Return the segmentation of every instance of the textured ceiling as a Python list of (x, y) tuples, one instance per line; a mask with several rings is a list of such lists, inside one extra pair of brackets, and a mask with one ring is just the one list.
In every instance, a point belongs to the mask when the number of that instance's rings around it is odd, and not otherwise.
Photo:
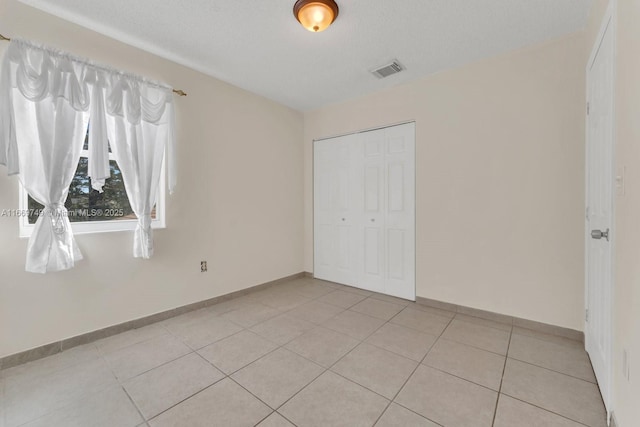
[[(292, 15), (293, 0), (20, 0), (25, 3), (114, 38), (172, 60), (299, 110), (308, 110), (373, 92), (443, 70), (574, 32), (584, 28), (592, 0), (339, 0), (340, 14), (336, 22), (326, 31), (316, 34), (304, 30)], [(380, 81), (367, 72), (396, 58), (408, 69), (402, 73)]]

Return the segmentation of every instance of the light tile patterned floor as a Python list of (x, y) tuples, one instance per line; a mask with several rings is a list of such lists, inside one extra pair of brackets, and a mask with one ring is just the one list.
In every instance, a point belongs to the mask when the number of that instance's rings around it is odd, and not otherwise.
[(424, 306), (370, 292), (311, 279), (298, 279), (246, 296), (60, 353), (54, 356), (0, 372), (0, 427), (31, 426), (123, 426), (257, 426), (264, 427), (295, 426), (363, 426), (536, 427), (605, 426), (605, 414), (591, 366), (581, 343), (504, 324)]

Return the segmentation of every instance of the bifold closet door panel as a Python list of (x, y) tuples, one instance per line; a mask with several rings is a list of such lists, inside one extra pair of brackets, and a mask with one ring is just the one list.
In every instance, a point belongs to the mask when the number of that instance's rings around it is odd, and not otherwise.
[(362, 180), (362, 191), (358, 196), (362, 202), (362, 218), (360, 232), (360, 243), (362, 247), (361, 255), (362, 263), (359, 277), (358, 286), (373, 291), (385, 293), (386, 260), (385, 227), (386, 218), (385, 211), (385, 135), (384, 131), (378, 131), (362, 132), (361, 136), (360, 167)]
[(344, 284), (353, 285), (357, 282), (358, 237), (357, 228), (359, 221), (355, 201), (352, 196), (357, 178), (357, 171), (352, 166), (353, 152), (358, 146), (353, 141), (358, 135), (350, 135), (343, 137), (314, 142), (314, 275), (318, 278)]
[(384, 226), (385, 234), (385, 256), (386, 264), (385, 293), (391, 295), (415, 301), (415, 123), (385, 129), (385, 187), (386, 192), (385, 203), (385, 222)]

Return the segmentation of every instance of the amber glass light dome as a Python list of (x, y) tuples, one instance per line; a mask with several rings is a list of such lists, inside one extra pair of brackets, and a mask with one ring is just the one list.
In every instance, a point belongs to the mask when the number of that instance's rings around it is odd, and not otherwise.
[(332, 0), (298, 0), (294, 6), (294, 15), (304, 28), (312, 32), (319, 32), (324, 30), (327, 28), (334, 22), (338, 15), (339, 11), (338, 5)]

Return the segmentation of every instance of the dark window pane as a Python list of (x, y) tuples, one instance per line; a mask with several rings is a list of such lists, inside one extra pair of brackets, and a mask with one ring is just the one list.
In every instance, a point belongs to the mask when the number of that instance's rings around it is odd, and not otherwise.
[[(74, 177), (70, 186), (69, 193), (65, 205), (69, 212), (69, 218), (70, 222), (126, 220), (136, 219), (127, 197), (121, 172), (115, 161), (110, 161), (111, 177), (106, 180), (102, 193), (92, 189), (90, 179), (87, 175), (88, 161), (87, 157), (81, 157)], [(29, 223), (34, 224), (37, 219), (38, 212), (44, 207), (28, 196), (28, 208), (33, 215), (29, 215)], [(155, 208), (152, 213), (152, 219), (156, 218)]]
[[(130, 205), (125, 189), (121, 171), (115, 161), (110, 161), (111, 177), (107, 179), (101, 193), (91, 188), (91, 179), (87, 176), (88, 168), (88, 161), (87, 157), (81, 157), (74, 177), (70, 186), (68, 196), (65, 202), (65, 206), (69, 212), (69, 222), (75, 222), (125, 220), (133, 220), (137, 218)], [(29, 224), (34, 224), (44, 207), (28, 196), (28, 209), (31, 214), (28, 218)], [(89, 150), (89, 128), (86, 134), (82, 150)], [(152, 218), (156, 220), (156, 211), (155, 206), (152, 212)], [(107, 152), (112, 153), (111, 147), (109, 143)]]

